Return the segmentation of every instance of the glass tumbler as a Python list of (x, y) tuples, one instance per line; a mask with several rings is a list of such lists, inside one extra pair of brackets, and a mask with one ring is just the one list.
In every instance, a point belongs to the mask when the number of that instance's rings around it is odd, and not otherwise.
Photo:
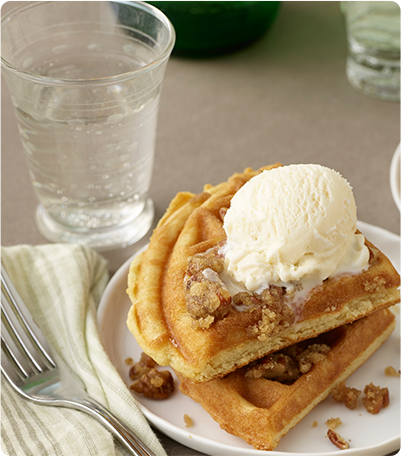
[(348, 54), (346, 71), (348, 79), (352, 86), (361, 92), (383, 100), (400, 101), (400, 7), (396, 2), (388, 1), (345, 1), (341, 4), (346, 20), (348, 43)]
[(154, 208), (148, 193), (151, 180), (155, 146), (159, 102), (165, 69), (175, 41), (175, 32), (168, 18), (153, 6), (140, 2), (108, 1), (52, 1), (27, 3), (4, 16), (1, 23), (1, 59), (2, 73), (10, 93), (31, 178), (39, 203), (36, 213), (36, 220), (40, 231), (49, 241), (86, 244), (101, 252), (130, 245), (145, 235), (154, 221)]

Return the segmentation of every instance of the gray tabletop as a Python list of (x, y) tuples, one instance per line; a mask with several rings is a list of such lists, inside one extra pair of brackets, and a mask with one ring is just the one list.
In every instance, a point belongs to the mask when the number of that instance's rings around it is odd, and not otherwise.
[[(232, 174), (249, 166), (255, 168), (278, 161), (284, 164), (299, 163), (318, 163), (337, 170), (349, 181), (353, 188), (360, 220), (400, 233), (400, 214), (392, 198), (389, 182), (389, 173), (392, 156), (400, 140), (400, 104), (377, 100), (358, 93), (348, 83), (345, 73), (346, 47), (345, 26), (338, 2), (283, 2), (278, 19), (262, 38), (245, 49), (216, 58), (204, 59), (189, 59), (172, 56), (167, 68), (160, 109), (154, 173), (150, 193), (156, 207), (156, 220), (161, 217), (173, 196), (181, 189), (200, 193), (205, 183), (217, 184)], [(2, 166), (2, 245), (42, 244), (47, 242), (37, 230), (34, 220), (37, 201), (32, 189), (7, 88), (2, 84), (2, 122), (1, 126)], [(160, 435), (169, 456), (201, 454)], [(111, 274), (137, 249), (137, 245), (108, 255)], [(19, 2), (8, 2), (2, 7), (4, 13)]]

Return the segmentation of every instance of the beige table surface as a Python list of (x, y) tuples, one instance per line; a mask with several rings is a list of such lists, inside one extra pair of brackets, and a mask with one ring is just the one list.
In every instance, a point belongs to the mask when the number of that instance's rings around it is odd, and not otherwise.
[[(205, 183), (216, 184), (248, 166), (255, 168), (278, 161), (284, 164), (299, 163), (317, 163), (336, 169), (352, 184), (357, 205), (359, 219), (397, 233), (400, 229), (400, 214), (392, 198), (389, 182), (389, 172), (392, 156), (400, 140), (400, 107), (398, 103), (379, 101), (356, 92), (349, 84), (345, 75), (346, 43), (344, 22), (338, 2), (283, 2), (278, 19), (265, 36), (245, 49), (213, 59), (187, 59), (173, 56), (168, 64), (161, 101), (155, 162), (151, 193), (156, 209), (156, 220), (160, 218), (173, 196), (181, 189), (199, 193)], [(7, 89), (2, 83), (1, 142), (2, 164), (1, 182), (2, 198), (2, 246), (47, 243), (35, 227), (35, 212), (37, 201), (31, 185)], [(111, 274), (137, 249), (139, 245), (108, 255)], [(169, 456), (201, 454), (161, 436)], [(2, 14), (19, 2), (8, 2), (3, 7)]]

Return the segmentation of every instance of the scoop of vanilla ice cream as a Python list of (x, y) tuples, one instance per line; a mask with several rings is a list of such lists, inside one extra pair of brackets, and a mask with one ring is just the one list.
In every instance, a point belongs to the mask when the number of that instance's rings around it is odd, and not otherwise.
[(234, 196), (224, 219), (224, 226), (227, 236), (227, 244), (225, 250), (225, 263), (227, 272), (235, 280), (241, 283), (250, 291), (256, 291), (267, 287), (271, 284), (281, 286), (293, 281), (311, 281), (320, 282), (332, 275), (345, 272), (358, 272), (368, 266), (369, 252), (364, 243), (364, 236), (356, 233), (356, 207), (351, 186), (338, 172), (322, 166), (310, 164), (311, 165), (291, 165), (264, 171), (247, 182)]

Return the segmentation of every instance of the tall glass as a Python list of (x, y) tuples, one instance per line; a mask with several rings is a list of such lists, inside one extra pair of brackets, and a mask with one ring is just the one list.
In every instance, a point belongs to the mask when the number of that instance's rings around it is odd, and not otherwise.
[(165, 15), (152, 6), (141, 2), (107, 1), (52, 1), (27, 3), (4, 16), (1, 23), (2, 42), (1, 57), (2, 73), (8, 87), (14, 108), (33, 186), (39, 200), (36, 219), (39, 229), (46, 238), (54, 242), (68, 242), (85, 244), (103, 251), (132, 244), (145, 235), (153, 222), (154, 212), (153, 204), (148, 195), (152, 172), (159, 102), (165, 69), (175, 41), (174, 29)]
[(348, 43), (347, 75), (349, 81), (355, 88), (364, 93), (385, 100), (400, 101), (400, 6), (394, 1), (343, 1), (342, 6), (346, 19)]

